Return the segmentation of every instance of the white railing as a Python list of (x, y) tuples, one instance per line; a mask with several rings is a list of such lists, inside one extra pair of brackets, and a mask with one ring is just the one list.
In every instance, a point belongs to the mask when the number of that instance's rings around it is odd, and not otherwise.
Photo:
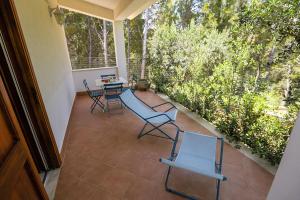
[(100, 68), (105, 67), (112, 66), (116, 66), (116, 58), (113, 56), (108, 56), (107, 59), (107, 65), (105, 65), (105, 60), (103, 56), (93, 57), (79, 57), (71, 56), (71, 62), (72, 68), (73, 70), (82, 69)]

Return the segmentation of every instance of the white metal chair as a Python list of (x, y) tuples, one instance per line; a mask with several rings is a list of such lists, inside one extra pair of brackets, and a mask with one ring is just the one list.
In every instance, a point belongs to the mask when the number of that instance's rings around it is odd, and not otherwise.
[[(203, 135), (198, 133), (190, 132), (184, 132), (182, 142), (179, 149), (178, 153), (175, 153), (177, 144), (178, 138), (180, 131), (178, 130), (174, 144), (172, 149), (170, 158), (168, 159), (161, 158), (159, 161), (169, 166), (165, 183), (165, 187), (168, 192), (171, 192), (189, 199), (197, 199), (182, 192), (179, 192), (173, 189), (168, 187), (168, 181), (170, 173), (172, 167), (180, 168), (216, 179), (217, 183), (217, 187), (216, 198), (218, 200), (220, 195), (220, 182), (228, 179), (221, 173), (222, 168), (223, 154), (223, 148), (224, 142), (223, 138), (220, 138), (212, 136)], [(216, 150), (218, 139), (220, 142), (220, 152), (218, 164), (216, 161)]]

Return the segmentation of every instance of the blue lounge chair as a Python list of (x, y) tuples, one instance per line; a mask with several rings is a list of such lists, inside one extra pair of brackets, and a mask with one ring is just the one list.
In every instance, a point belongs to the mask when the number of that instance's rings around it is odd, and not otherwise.
[[(182, 192), (179, 192), (173, 189), (168, 186), (168, 182), (171, 169), (173, 167), (184, 169), (199, 174), (213, 178), (217, 180), (217, 186), (216, 199), (219, 200), (220, 192), (220, 182), (228, 179), (222, 174), (223, 148), (224, 142), (223, 138), (219, 138), (211, 136), (203, 135), (198, 133), (190, 132), (184, 132), (182, 142), (179, 149), (178, 153), (175, 153), (176, 149), (176, 145), (178, 140), (178, 136), (181, 131), (178, 130), (174, 144), (172, 149), (170, 158), (168, 159), (161, 158), (159, 161), (169, 166), (165, 183), (165, 187), (167, 191), (184, 197), (190, 199), (197, 199)], [(218, 139), (220, 142), (220, 151), (218, 164), (216, 161), (216, 149)]]
[[(170, 124), (178, 128), (176, 124), (174, 124), (175, 120), (176, 120), (177, 110), (175, 106), (172, 103), (168, 102), (163, 103), (152, 107), (148, 105), (139, 98), (129, 89), (126, 89), (120, 96), (120, 98), (123, 104), (130, 110), (134, 113), (141, 119), (146, 123), (138, 135), (138, 139), (145, 135), (149, 135), (169, 139), (175, 141), (175, 139), (171, 137), (166, 133), (162, 130), (160, 128), (164, 125)], [(159, 112), (155, 110), (157, 108), (161, 106), (167, 104), (171, 107), (164, 112)], [(155, 130), (159, 130), (162, 135), (157, 135), (150, 133)], [(147, 125), (151, 125), (153, 128), (145, 132), (144, 131)]]

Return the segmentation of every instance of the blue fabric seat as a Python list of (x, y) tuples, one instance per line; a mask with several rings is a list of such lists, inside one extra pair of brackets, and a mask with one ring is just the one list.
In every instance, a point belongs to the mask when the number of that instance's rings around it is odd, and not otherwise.
[[(141, 119), (145, 122), (145, 124), (143, 128), (139, 134), (138, 137), (139, 138), (145, 135), (150, 135), (160, 137), (162, 137), (162, 136), (155, 135), (149, 133), (155, 130), (159, 131), (163, 134), (163, 138), (174, 140), (173, 138), (172, 138), (166, 133), (159, 128), (162, 126), (168, 124), (170, 124), (176, 127), (178, 126), (174, 123), (176, 119), (177, 114), (177, 110), (176, 108), (172, 103), (168, 102), (163, 103), (155, 106), (150, 106), (144, 102), (139, 98), (129, 89), (126, 89), (120, 96), (121, 102)], [(158, 107), (168, 104), (170, 108), (163, 112), (159, 112), (154, 109)], [(148, 124), (149, 125), (153, 126), (153, 128), (147, 132), (143, 132), (145, 128)]]
[[(178, 138), (179, 133), (178, 131), (171, 154), (170, 158), (168, 159), (161, 158), (159, 161), (169, 166), (168, 174), (166, 180), (166, 187), (167, 191), (186, 197), (194, 199), (193, 198), (181, 192), (176, 191), (168, 187), (168, 180), (171, 168), (174, 167), (183, 169), (199, 174), (213, 178), (217, 180), (217, 190), (216, 199), (219, 199), (219, 195), (220, 181), (223, 181), (227, 179), (221, 172), (222, 167), (223, 155), (223, 138), (218, 138), (213, 136), (209, 136), (193, 132), (184, 132), (181, 145), (178, 153), (175, 153), (176, 145)], [(216, 162), (216, 157), (217, 143), (219, 139), (221, 142), (219, 163)]]
[(91, 96), (94, 97), (102, 96), (103, 95), (103, 91), (99, 90), (95, 90), (93, 91), (89, 91), (91, 92)]
[(109, 95), (105, 95), (106, 100), (111, 100), (120, 98), (119, 97), (119, 95), (117, 94), (113, 94)]

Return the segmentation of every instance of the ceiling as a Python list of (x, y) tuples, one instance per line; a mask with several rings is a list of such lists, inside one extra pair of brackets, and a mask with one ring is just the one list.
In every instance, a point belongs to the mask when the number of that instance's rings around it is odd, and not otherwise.
[(110, 21), (118, 21), (128, 19), (133, 19), (147, 8), (158, 0), (57, 0), (60, 6), (73, 11), (78, 12), (95, 17), (101, 18)]
[(96, 5), (100, 5), (106, 8), (112, 9), (112, 10), (116, 9), (117, 5), (119, 4), (121, 0), (83, 0), (85, 1)]

